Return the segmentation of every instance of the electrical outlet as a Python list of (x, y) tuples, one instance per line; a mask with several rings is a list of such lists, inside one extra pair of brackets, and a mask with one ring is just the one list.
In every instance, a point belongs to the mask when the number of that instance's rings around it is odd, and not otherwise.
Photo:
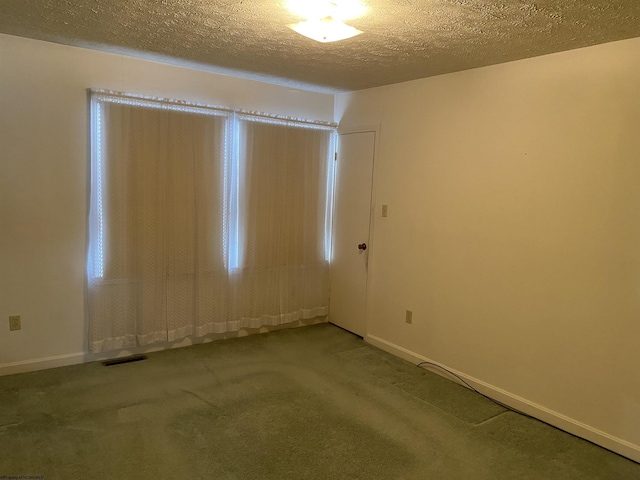
[(10, 331), (14, 331), (21, 330), (21, 318), (18, 314), (17, 316), (9, 316), (9, 323)]
[(406, 310), (405, 321), (408, 324), (412, 324), (412, 318), (413, 312), (409, 310)]

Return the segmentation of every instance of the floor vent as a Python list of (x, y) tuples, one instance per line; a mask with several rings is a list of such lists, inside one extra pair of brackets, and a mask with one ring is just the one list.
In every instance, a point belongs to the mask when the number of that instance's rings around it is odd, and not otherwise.
[(141, 361), (147, 359), (147, 356), (143, 355), (134, 355), (130, 356), (107, 360), (102, 362), (103, 366), (111, 366)]

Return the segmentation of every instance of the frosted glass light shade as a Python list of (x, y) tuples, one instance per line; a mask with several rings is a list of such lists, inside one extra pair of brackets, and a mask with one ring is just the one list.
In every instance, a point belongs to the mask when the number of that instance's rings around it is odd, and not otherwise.
[(342, 40), (353, 37), (364, 32), (357, 29), (331, 17), (327, 17), (320, 19), (312, 19), (294, 24), (286, 25), (300, 34), (319, 42), (326, 43)]
[(291, 12), (308, 20), (317, 19), (321, 19), (330, 16), (341, 21), (347, 21), (352, 19), (361, 17), (367, 12), (367, 8), (362, 4), (360, 0), (288, 0), (286, 6)]

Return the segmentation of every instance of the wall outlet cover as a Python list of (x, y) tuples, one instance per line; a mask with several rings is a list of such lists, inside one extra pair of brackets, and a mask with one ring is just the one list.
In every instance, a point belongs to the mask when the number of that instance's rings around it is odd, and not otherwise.
[(10, 316), (9, 319), (9, 325), (10, 331), (14, 331), (21, 330), (21, 320), (20, 316)]

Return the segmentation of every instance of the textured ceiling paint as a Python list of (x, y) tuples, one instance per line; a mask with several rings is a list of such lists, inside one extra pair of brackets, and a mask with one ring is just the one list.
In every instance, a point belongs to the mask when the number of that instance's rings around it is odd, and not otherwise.
[(294, 32), (285, 25), (302, 20), (284, 9), (284, 0), (0, 0), (0, 33), (113, 51), (132, 52), (221, 69), (226, 72), (243, 72), (256, 78), (283, 79), (286, 84), (314, 85), (325, 91), (355, 90), (389, 84), (640, 36), (640, 0), (615, 0), (607, 2), (592, 0), (363, 0), (369, 10), (366, 16), (347, 22), (366, 33), (341, 42), (321, 44)]

